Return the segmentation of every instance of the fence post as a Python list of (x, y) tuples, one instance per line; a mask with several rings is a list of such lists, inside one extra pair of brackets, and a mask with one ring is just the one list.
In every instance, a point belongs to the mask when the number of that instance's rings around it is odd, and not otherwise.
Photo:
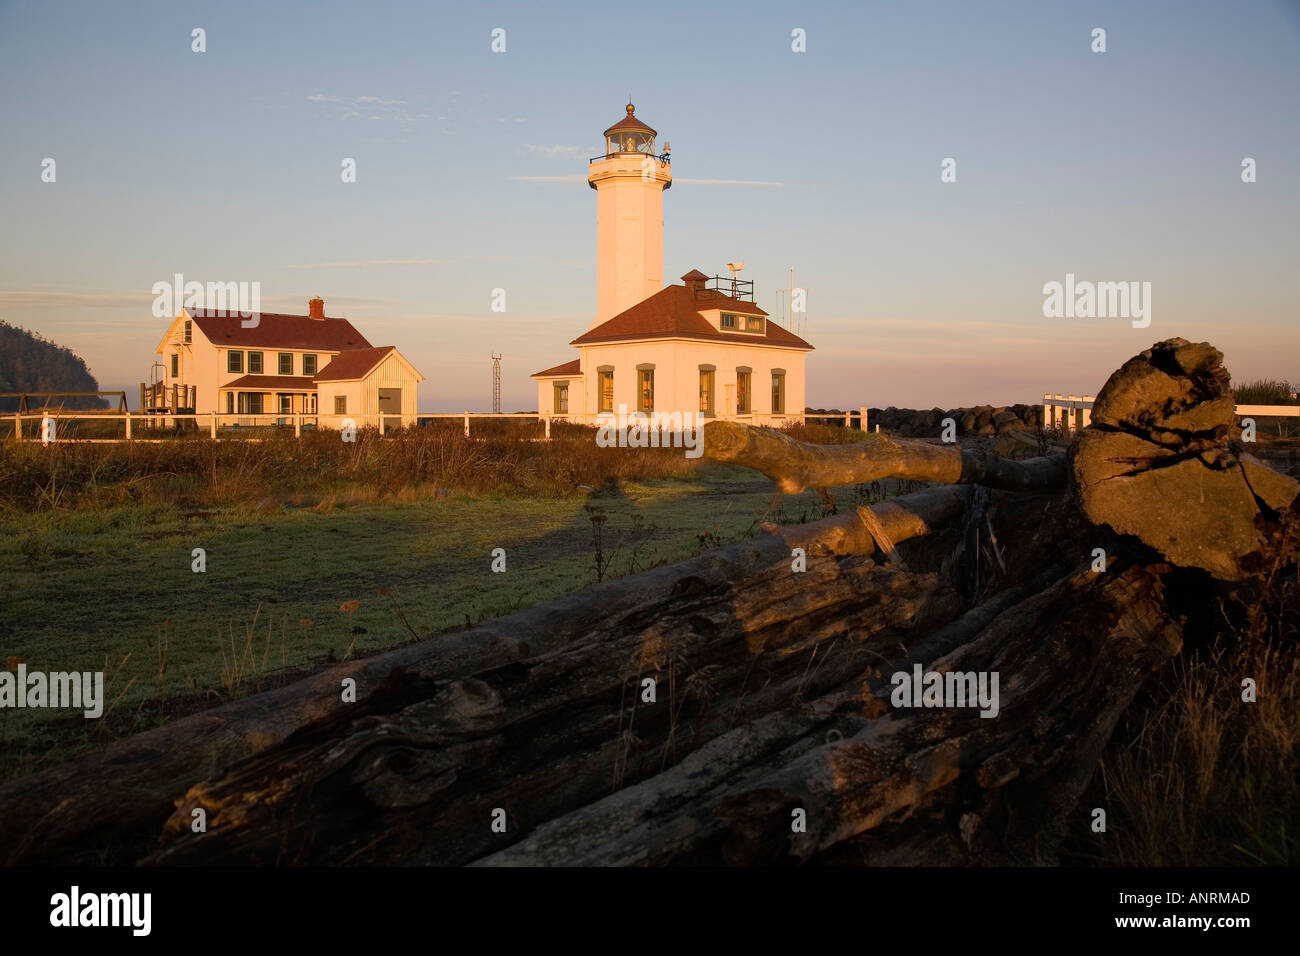
[(860, 430), (864, 432), (864, 433), (868, 431), (868, 410), (867, 406), (860, 406)]
[(21, 440), (22, 436), (21, 425), (21, 418), (19, 413), (15, 412), (14, 415), (14, 431), (16, 440)]
[(378, 418), (378, 432), (381, 437), (385, 434), (385, 417), (381, 411)]
[(125, 414), (125, 439), (128, 441), (132, 440), (131, 416), (128, 410)]
[(470, 437), (470, 414), (467, 409), (464, 414), (464, 433), (465, 437)]
[(551, 437), (551, 417), (549, 413), (543, 413), (544, 429), (544, 433), (545, 439), (549, 441)]
[(294, 424), (295, 438), (301, 438), (301, 413), (294, 413)]
[(210, 429), (210, 437), (215, 440), (217, 436), (217, 413), (214, 411), (211, 416)]

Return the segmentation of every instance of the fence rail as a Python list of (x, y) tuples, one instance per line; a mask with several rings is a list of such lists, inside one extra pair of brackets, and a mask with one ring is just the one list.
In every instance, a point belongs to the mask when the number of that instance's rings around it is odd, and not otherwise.
[[(12, 438), (23, 441), (65, 440), (61, 422), (84, 421), (100, 428), (106, 423), (122, 422), (122, 435), (114, 437), (66, 437), (79, 442), (170, 441), (187, 432), (196, 434), (206, 431), (211, 439), (258, 441), (269, 431), (291, 431), (298, 438), (304, 430), (376, 427), (380, 435), (435, 420), (461, 421), (464, 434), (470, 438), (472, 421), (531, 420), (541, 424), (545, 441), (550, 439), (552, 423), (596, 426), (615, 419), (608, 414), (530, 413), (427, 413), (415, 415), (376, 413), (350, 415), (318, 413), (125, 413), (105, 414), (104, 410), (54, 410), (6, 414), (13, 425)], [(710, 420), (726, 420), (768, 426), (815, 421), (831, 421), (868, 430), (868, 408), (861, 405), (858, 410), (835, 413), (758, 413), (712, 416)], [(1088, 427), (1095, 396), (1044, 395), (1044, 426), (1078, 429)], [(1237, 405), (1234, 413), (1239, 417), (1300, 417), (1300, 406)], [(36, 428), (23, 429), (26, 422), (35, 423)], [(52, 436), (44, 423), (53, 422)]]
[[(197, 434), (206, 431), (211, 439), (259, 441), (268, 430), (287, 432), (291, 428), (296, 438), (305, 430), (377, 427), (379, 435), (435, 420), (461, 421), (465, 436), (470, 438), (472, 420), (532, 420), (542, 425), (544, 439), (550, 440), (552, 423), (595, 426), (615, 418), (608, 414), (494, 413), (432, 413), (413, 415), (385, 413), (352, 414), (298, 413), (211, 413), (127, 412), (115, 415), (87, 414), (64, 410), (29, 413), (12, 413), (8, 417), (13, 423), (12, 437), (18, 441), (63, 441), (64, 430), (59, 423), (87, 421), (98, 427), (109, 422), (122, 422), (122, 435), (113, 437), (67, 437), (78, 442), (169, 441), (186, 432)], [(861, 430), (867, 430), (867, 407), (860, 407), (857, 412), (723, 415), (712, 418), (768, 425), (831, 420), (852, 428), (855, 418)], [(37, 426), (25, 430), (23, 426), (28, 421)]]
[[(1091, 413), (1096, 396), (1086, 396), (1051, 394), (1044, 393), (1044, 426), (1076, 429), (1087, 428), (1091, 422)], [(1235, 405), (1236, 417), (1300, 417), (1300, 406), (1262, 405)]]
[(1235, 411), (1237, 416), (1264, 417), (1300, 417), (1300, 405), (1294, 406), (1241, 405), (1237, 405)]

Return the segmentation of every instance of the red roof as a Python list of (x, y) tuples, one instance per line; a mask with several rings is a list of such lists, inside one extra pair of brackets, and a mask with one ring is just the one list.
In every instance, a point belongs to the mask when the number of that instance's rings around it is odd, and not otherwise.
[(577, 375), (581, 373), (580, 363), (580, 359), (575, 359), (546, 370), (535, 373), (530, 377), (538, 378), (552, 376), (560, 376)]
[(752, 303), (738, 300), (717, 290), (702, 290), (694, 296), (684, 285), (672, 285), (665, 288), (625, 311), (590, 330), (570, 343), (575, 346), (647, 338), (683, 338), (725, 342), (741, 345), (762, 345), (807, 350), (814, 348), (800, 337), (771, 321), (765, 321), (765, 333), (723, 332), (713, 327), (700, 313), (712, 309), (746, 315), (767, 316), (766, 312)]
[(218, 347), (310, 350), (332, 352), (370, 348), (370, 343), (346, 318), (313, 319), (308, 316), (261, 312), (256, 327), (246, 328), (240, 323), (247, 321), (236, 313), (216, 312), (208, 310), (186, 311), (211, 343)]
[(315, 390), (313, 379), (305, 376), (246, 375), (220, 387), (222, 389), (243, 389), (291, 391), (305, 391), (310, 392)]
[(656, 136), (656, 131), (634, 116), (634, 105), (629, 103), (626, 108), (627, 115), (617, 123), (607, 129), (604, 135), (608, 136), (613, 132), (626, 130), (643, 131)]
[(315, 381), (354, 380), (363, 378), (394, 350), (393, 346), (373, 348), (366, 348), (342, 352), (337, 356), (315, 376)]

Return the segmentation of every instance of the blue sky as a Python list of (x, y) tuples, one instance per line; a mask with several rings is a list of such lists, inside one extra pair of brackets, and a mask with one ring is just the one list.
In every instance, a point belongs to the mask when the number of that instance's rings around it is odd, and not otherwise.
[[(577, 356), (567, 343), (587, 328), (595, 305), (595, 195), (584, 182), (587, 163), (628, 100), (673, 148), (674, 187), (665, 195), (664, 279), (740, 259), (769, 312), (790, 268), (809, 291), (809, 405), (943, 405), (1032, 401), (1045, 391), (1094, 392), (1125, 358), (1169, 335), (1208, 340), (1223, 349), (1235, 378), (1300, 378), (1300, 311), (1295, 290), (1300, 186), (1300, 2), (761, 3), (36, 3), (0, 1), (0, 316), (78, 350), (105, 387), (133, 387), (146, 376), (162, 326), (150, 313), (151, 286), (179, 272), (191, 279), (260, 281), (264, 310), (304, 311), (307, 298), (322, 295), (329, 315), (348, 315), (375, 344), (396, 344), (424, 374), (423, 410), (486, 409), (490, 400), (490, 351), (502, 352), (505, 408), (535, 408), (532, 372)], [(1152, 282), (1152, 325), (1137, 330), (1125, 319), (1045, 319), (1042, 286), (1070, 272), (1084, 280)], [(342, 158), (357, 159), (357, 183), (340, 182)], [(1258, 182), (1241, 183), (1242, 157), (1257, 160)], [(940, 161), (957, 160), (957, 183), (940, 183)], [(506, 288), (508, 312), (491, 312), (491, 290)], [(1090, 51), (1092, 28), (1106, 29), (1107, 53)], [(57, 182), (41, 183), (42, 158), (57, 160)], [(206, 29), (207, 53), (191, 52), (192, 28)], [(792, 29), (806, 30), (807, 53), (791, 52)], [(490, 52), (495, 27), (506, 29), (506, 53)]]

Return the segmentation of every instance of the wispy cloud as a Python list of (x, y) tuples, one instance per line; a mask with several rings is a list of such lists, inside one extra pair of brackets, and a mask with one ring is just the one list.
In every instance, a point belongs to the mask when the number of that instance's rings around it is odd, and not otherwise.
[(460, 256), (448, 258), (393, 259), (373, 260), (349, 260), (299, 264), (289, 264), (279, 267), (289, 269), (313, 269), (356, 268), (376, 266), (429, 266), (450, 265), (473, 261), (500, 261), (515, 258), (510, 256)]
[(582, 182), (586, 181), (586, 177), (579, 174), (571, 175), (556, 175), (552, 176), (534, 175), (523, 175), (511, 176), (505, 177), (509, 180), (528, 182)]
[[(263, 303), (267, 311), (273, 312), (281, 311), (287, 314), (303, 314), (306, 303), (303, 296), (276, 295), (263, 297)], [(385, 306), (390, 300), (383, 298), (348, 296), (329, 294), (327, 298), (328, 308), (333, 309), (341, 307), (376, 307)]]
[(378, 106), (406, 105), (407, 101), (403, 100), (385, 100), (381, 98), (369, 96), (353, 97), (343, 97), (335, 95), (319, 94), (314, 94), (307, 97), (310, 102), (324, 102), (343, 103), (351, 105), (368, 104), (374, 104)]
[(583, 147), (567, 145), (543, 145), (525, 144), (525, 149), (530, 153), (547, 158), (573, 158), (577, 159), (586, 158), (593, 154)]
[(745, 186), (780, 187), (785, 187), (786, 183), (771, 181), (756, 181), (725, 179), (687, 178), (673, 178), (675, 183), (702, 185)]
[(319, 104), (327, 104), (339, 111), (339, 119), (364, 119), (378, 121), (388, 120), (408, 126), (415, 122), (428, 119), (429, 113), (412, 109), (408, 101), (399, 99), (385, 99), (374, 96), (343, 96), (332, 94), (316, 93), (306, 97), (307, 101)]
[(152, 291), (142, 290), (138, 292), (71, 293), (64, 292), (0, 291), (0, 308), (118, 308), (150, 303), (154, 297)]

